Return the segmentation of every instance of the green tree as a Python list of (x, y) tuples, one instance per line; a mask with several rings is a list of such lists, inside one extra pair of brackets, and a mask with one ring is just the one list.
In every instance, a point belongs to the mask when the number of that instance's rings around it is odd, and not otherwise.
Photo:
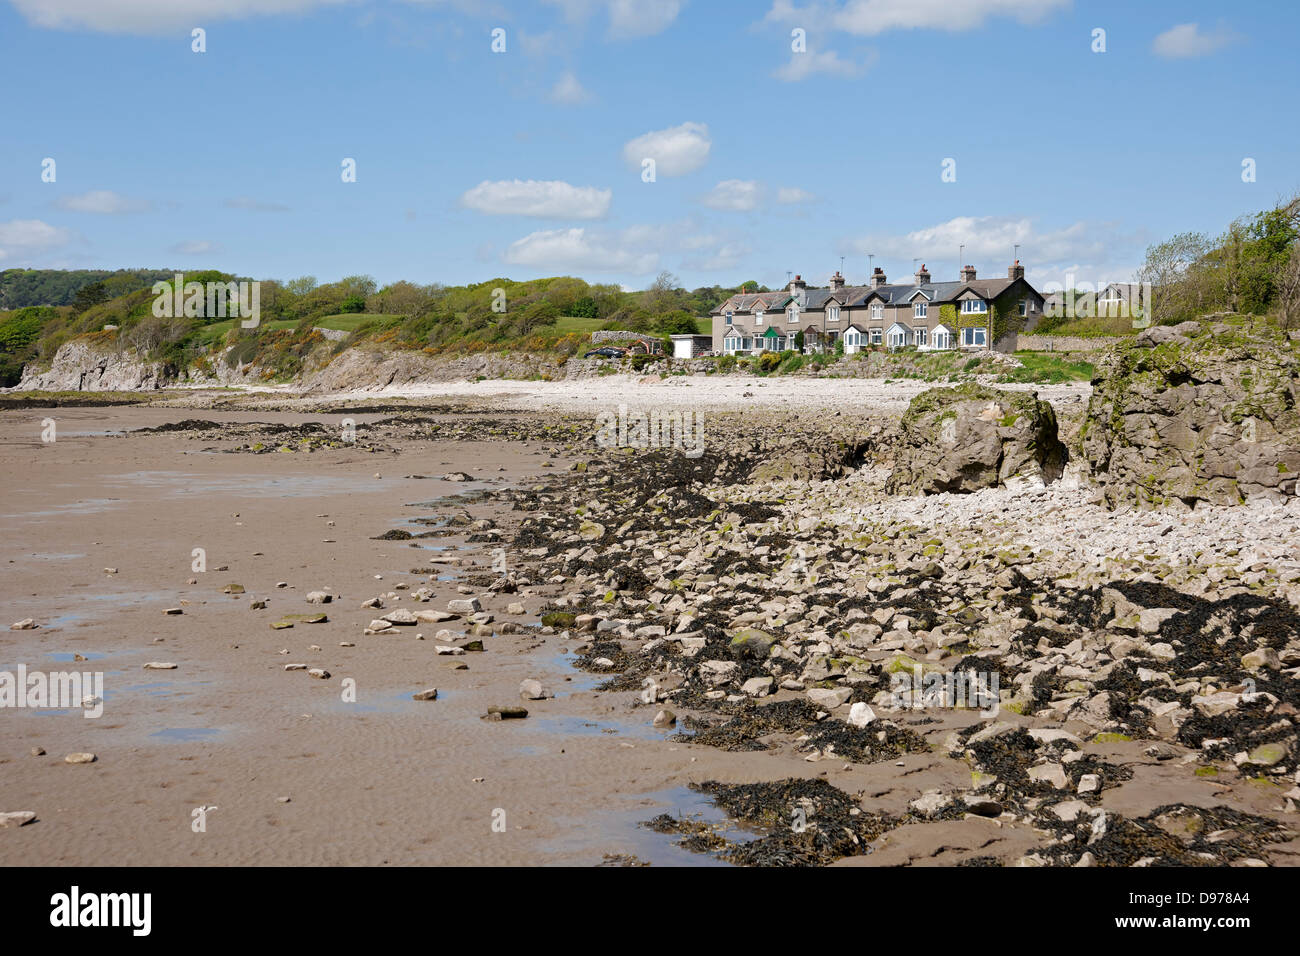
[(97, 281), (78, 290), (73, 299), (72, 305), (74, 314), (81, 314), (96, 305), (108, 301), (109, 297), (104, 281)]

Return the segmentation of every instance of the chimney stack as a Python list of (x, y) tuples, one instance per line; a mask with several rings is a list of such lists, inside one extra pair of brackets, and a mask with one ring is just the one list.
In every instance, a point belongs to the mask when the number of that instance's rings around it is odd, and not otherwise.
[(966, 266), (962, 267), (960, 274), (962, 282), (973, 282), (976, 278), (976, 272), (975, 268), (967, 264)]
[(845, 284), (845, 280), (838, 270), (830, 279), (829, 284), (830, 290), (835, 291), (842, 289)]
[(923, 263), (919, 270), (915, 274), (915, 280), (917, 286), (929, 284), (931, 280), (931, 276), (927, 269), (927, 266)]
[(873, 289), (878, 288), (887, 284), (887, 278), (881, 267), (875, 267), (871, 277), (870, 284)]
[(1008, 278), (1012, 280), (1024, 278), (1025, 271), (1018, 258), (1008, 270)]
[(790, 293), (793, 294), (806, 288), (806, 283), (802, 280), (801, 276), (796, 274), (795, 278), (791, 282), (789, 288)]

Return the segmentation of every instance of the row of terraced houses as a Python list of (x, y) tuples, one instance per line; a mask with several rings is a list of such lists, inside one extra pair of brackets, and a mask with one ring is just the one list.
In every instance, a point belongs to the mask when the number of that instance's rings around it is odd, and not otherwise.
[(934, 281), (923, 264), (910, 284), (890, 284), (882, 268), (876, 267), (867, 286), (848, 286), (838, 270), (825, 288), (811, 288), (797, 275), (785, 290), (734, 295), (712, 311), (712, 350), (718, 354), (752, 354), (802, 347), (803, 352), (831, 352), (840, 341), (846, 354), (874, 346), (928, 350), (953, 349), (1015, 351), (1017, 333), (1030, 330), (1042, 316), (1044, 299), (1024, 278), (1024, 268), (1017, 259), (1008, 270), (1005, 278), (979, 279), (971, 266), (962, 267), (958, 281)]

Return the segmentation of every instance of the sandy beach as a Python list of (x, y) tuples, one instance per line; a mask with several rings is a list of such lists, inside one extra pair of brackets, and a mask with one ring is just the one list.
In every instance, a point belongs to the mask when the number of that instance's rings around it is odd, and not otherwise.
[[(11, 622), (32, 619), (35, 629), (0, 631), (0, 670), (103, 672), (103, 715), (89, 720), (77, 708), (4, 709), (0, 811), (34, 810), (38, 818), (0, 838), (0, 865), (253, 865), (572, 864), (723, 865), (724, 857), (643, 825), (663, 814), (739, 844), (762, 833), (691, 786), (803, 779), (852, 795), (864, 812), (894, 821), (869, 849), (838, 858), (839, 865), (950, 865), (967, 861), (1016, 862), (1050, 844), (1054, 837), (1009, 809), (923, 817), (916, 801), (970, 787), (971, 768), (940, 743), (988, 725), (975, 711), (957, 709), (895, 714), (893, 724), (930, 742), (887, 759), (850, 759), (779, 735), (759, 749), (704, 746), (652, 721), (660, 705), (627, 686), (610, 690), (589, 665), (605, 638), (540, 624), (540, 613), (579, 599), (564, 574), (493, 592), (499, 559), (516, 575), (549, 553), (505, 548), (529, 511), (509, 506), (507, 494), (554, 481), (579, 461), (592, 410), (622, 402), (652, 406), (684, 401), (727, 419), (751, 402), (774, 416), (837, 403), (893, 418), (922, 386), (911, 383), (796, 381), (608, 380), (584, 384), (484, 382), (316, 399), (166, 392), (155, 406), (10, 410), (0, 418), (6, 548), (0, 598)], [(1050, 550), (1071, 545), (1056, 522), (1067, 521), (1100, 568), (1109, 546), (1145, 532), (1138, 518), (1118, 526), (1080, 490), (1061, 488), (1046, 523), (1017, 520), (1023, 500), (998, 489), (966, 497), (894, 498), (882, 514), (945, 533), (985, 520), (1051, 564)], [(1172, 803), (1223, 806), (1280, 821), (1278, 790), (1195, 775), (1189, 761), (1142, 756), (1149, 742), (1102, 735), (1087, 745), (1089, 765), (1123, 767), (1096, 806), (1136, 818)], [(527, 413), (563, 424), (569, 437), (513, 439), (508, 429)], [(1300, 844), (1285, 835), (1238, 857), (1295, 864)], [(1266, 546), (1278, 515), (1242, 511), (1241, 531)], [(447, 616), (365, 633), (377, 618), (397, 610)], [(1076, 405), (1086, 385), (1038, 390), (1063, 409)], [(1211, 516), (1168, 539), (1193, 548)], [(526, 719), (481, 720), (500, 706), (527, 707)], [(816, 503), (839, 485), (813, 481), (799, 494)], [(471, 597), (482, 603), (481, 617), (443, 611)], [(321, 614), (329, 620), (274, 629), (287, 616)], [(521, 701), (521, 682), (536, 680), (547, 695)], [(407, 419), (375, 408), (388, 401), (411, 406)], [(801, 701), (804, 692), (778, 688), (771, 701)], [(355, 443), (338, 442), (347, 419), (358, 429)], [(629, 629), (619, 631), (630, 654), (642, 647)], [(40, 440), (48, 418), (56, 421), (57, 441)], [(94, 754), (93, 763), (67, 763), (77, 753)], [(309, 603), (314, 591), (329, 593), (330, 603)], [(688, 686), (668, 673), (662, 687)], [(412, 699), (436, 687), (436, 700)]]

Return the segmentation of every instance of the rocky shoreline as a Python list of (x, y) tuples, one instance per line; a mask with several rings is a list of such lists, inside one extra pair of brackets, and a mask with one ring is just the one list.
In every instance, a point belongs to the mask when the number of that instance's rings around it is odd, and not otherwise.
[[(294, 414), (276, 422), (176, 417), (138, 433), (208, 453), (333, 463), (374, 459), (393, 477), (462, 483), (483, 476), (468, 456), (439, 462), (427, 450), (496, 443), (540, 457), (535, 477), (435, 501), (436, 514), (369, 531), (369, 540), (416, 548), (424, 538), (454, 537), (482, 553), (460, 567), (448, 611), (406, 610), (397, 591), (375, 598), (366, 634), (395, 633), (410, 624), (458, 623), (433, 635), (438, 656), (492, 655), (508, 640), (517, 654), (560, 651), (631, 724), (661, 732), (654, 752), (690, 752), (689, 785), (749, 833), (685, 816), (645, 814), (645, 828), (712, 857), (743, 865), (1268, 866), (1300, 864), (1298, 739), (1300, 685), (1300, 501), (1288, 476), (1295, 445), (1289, 412), (1262, 405), (1241, 382), (1240, 355), (1188, 392), (1183, 377), (1198, 330), (1184, 328), (1114, 365), (1115, 376), (1156, 375), (1131, 395), (1104, 379), (1086, 404), (1066, 390), (1045, 401), (1029, 390), (909, 388), (906, 414), (893, 405), (846, 415), (766, 403), (738, 411), (728, 404), (709, 409), (706, 442), (683, 442), (685, 421), (655, 409), (603, 436), (590, 409), (524, 410), (510, 398), (448, 398), (442, 404), (279, 397), (254, 400)], [(1171, 433), (1161, 417), (1191, 420), (1221, 451), (1212, 495), (1174, 475), (1133, 494), (1132, 436)], [(496, 700), (478, 716), (527, 725), (553, 695), (539, 672), (526, 673), (516, 700)], [(445, 566), (421, 550), (409, 572), (430, 582), (407, 596), (418, 606), (433, 598)], [(1225, 468), (1237, 442), (1252, 445), (1241, 480)], [(1157, 443), (1144, 465), (1183, 451)], [(245, 407), (250, 399), (215, 399), (209, 408)], [(636, 856), (614, 853), (608, 863), (638, 864)], [(437, 687), (414, 693), (441, 704)], [(1153, 373), (1150, 356), (1174, 355)], [(1205, 411), (1216, 401), (1225, 427)]]

